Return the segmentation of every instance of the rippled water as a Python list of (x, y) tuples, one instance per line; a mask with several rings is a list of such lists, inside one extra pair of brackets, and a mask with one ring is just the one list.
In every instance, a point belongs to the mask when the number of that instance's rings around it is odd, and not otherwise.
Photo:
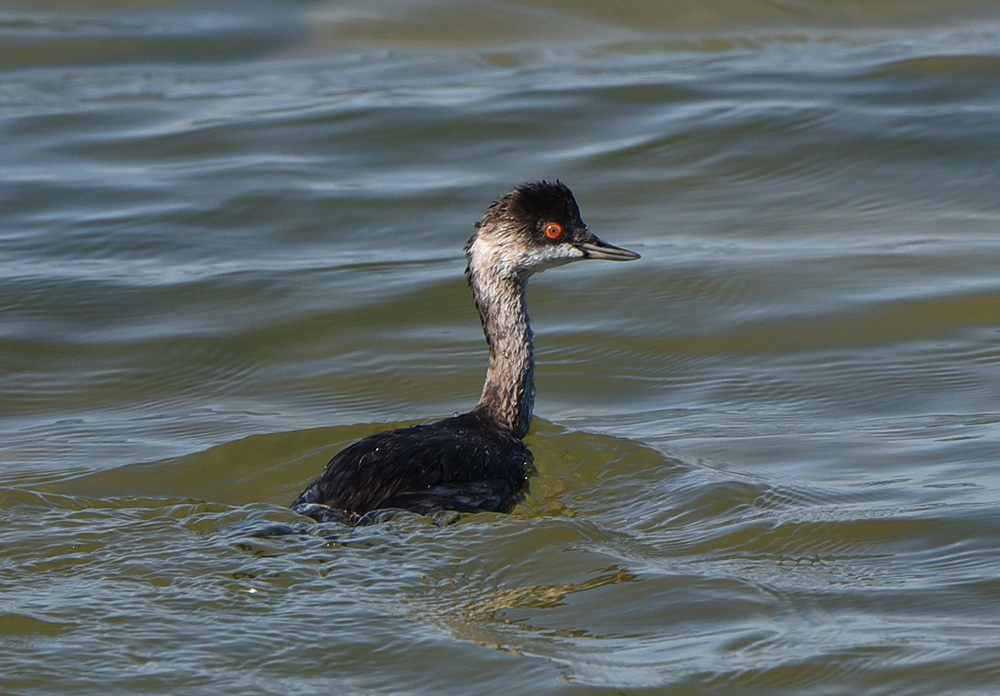
[[(985, 2), (511, 2), (141, 2), (37, 0), (0, 7), (0, 693), (359, 693), (982, 694), (1000, 691), (1000, 456), (1000, 9)], [(485, 347), (463, 276), (462, 247), (486, 204), (516, 183), (557, 176), (573, 187), (593, 231), (644, 256), (635, 264), (579, 264), (540, 275), (529, 290), (539, 364), (536, 421), (528, 440), (539, 468), (528, 499), (511, 515), (396, 515), (364, 528), (312, 523), (284, 508), (340, 447), (370, 432), (470, 408), (485, 372)]]

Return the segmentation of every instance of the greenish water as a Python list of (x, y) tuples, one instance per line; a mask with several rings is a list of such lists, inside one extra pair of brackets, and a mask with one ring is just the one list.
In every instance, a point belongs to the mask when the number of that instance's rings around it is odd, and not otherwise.
[[(0, 19), (0, 694), (402, 693), (985, 694), (1000, 691), (1000, 234), (1000, 8), (984, 2), (634, 2), (622, 7), (597, 2), (139, 2), (7, 2)], [(485, 345), (463, 277), (462, 247), (487, 203), (516, 183), (545, 177), (567, 181), (598, 236), (644, 254), (635, 264), (579, 264), (542, 273), (528, 290), (538, 358), (536, 420), (528, 441), (539, 469), (528, 498), (512, 515), (397, 515), (364, 529), (312, 523), (285, 508), (332, 454), (361, 435), (470, 408), (485, 374)]]

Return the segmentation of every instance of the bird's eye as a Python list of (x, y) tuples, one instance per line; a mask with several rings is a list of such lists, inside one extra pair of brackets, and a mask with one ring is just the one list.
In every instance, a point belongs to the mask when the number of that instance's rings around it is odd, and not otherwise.
[(545, 235), (549, 238), (554, 240), (560, 238), (563, 234), (563, 228), (560, 224), (553, 222), (546, 224), (544, 229)]

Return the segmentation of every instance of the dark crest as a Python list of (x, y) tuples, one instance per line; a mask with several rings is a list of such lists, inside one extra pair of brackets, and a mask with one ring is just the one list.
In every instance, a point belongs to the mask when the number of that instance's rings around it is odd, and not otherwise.
[(531, 221), (538, 227), (552, 220), (576, 227), (585, 227), (576, 201), (572, 191), (560, 181), (553, 182), (541, 181), (521, 185), (503, 196), (492, 204), (487, 212), (487, 216), (512, 221)]

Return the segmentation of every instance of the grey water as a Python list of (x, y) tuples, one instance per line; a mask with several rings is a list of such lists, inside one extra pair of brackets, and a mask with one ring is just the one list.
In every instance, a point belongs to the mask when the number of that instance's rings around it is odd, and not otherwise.
[[(634, 2), (232, 2), (15, 0), (0, 7), (0, 694), (345, 693), (985, 694), (1000, 691), (1000, 92), (1000, 5), (988, 2)], [(364, 434), (469, 409), (485, 375), (486, 347), (464, 278), (462, 248), (485, 206), (516, 183), (544, 178), (566, 181), (596, 235), (644, 255), (632, 265), (580, 263), (533, 278), (528, 300), (536, 336), (538, 398), (530, 443), (540, 472), (513, 515), (394, 515), (366, 528), (312, 523), (285, 508), (337, 450)]]

